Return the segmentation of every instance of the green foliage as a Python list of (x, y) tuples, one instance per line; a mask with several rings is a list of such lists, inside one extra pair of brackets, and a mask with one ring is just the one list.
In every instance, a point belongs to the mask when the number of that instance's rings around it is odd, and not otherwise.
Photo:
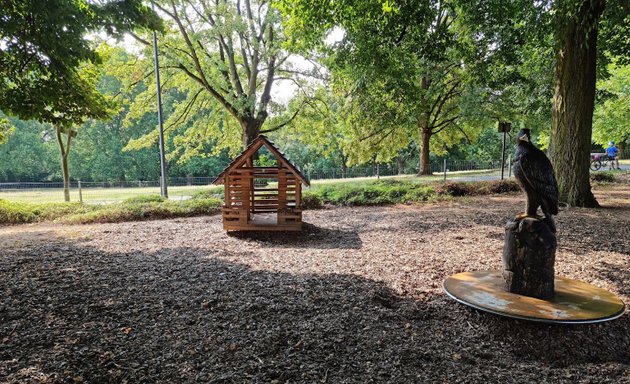
[(58, 178), (60, 172), (57, 157), (58, 148), (53, 140), (50, 126), (32, 121), (26, 122), (11, 117), (8, 124), (15, 127), (12, 134), (0, 146), (0, 181), (28, 181), (43, 180), (51, 178)]
[(1, 144), (7, 140), (14, 131), (14, 127), (12, 126), (7, 118), (1, 117), (0, 118), (0, 144)]
[(218, 213), (223, 202), (216, 198), (200, 198), (182, 201), (165, 201), (154, 196), (130, 198), (121, 203), (106, 205), (92, 205), (76, 203), (58, 203), (36, 204), (12, 202), (0, 199), (0, 224), (16, 224), (43, 221), (59, 221), (71, 223), (114, 222), (192, 216)]
[(315, 192), (309, 191), (304, 191), (302, 194), (302, 208), (305, 209), (320, 209), (323, 207), (323, 203), (320, 197)]
[(480, 182), (450, 182), (439, 185), (436, 189), (436, 193), (439, 195), (456, 197), (476, 195), (497, 194), (515, 192), (520, 191), (520, 188), (515, 180), (498, 180), (500, 181)]
[(303, 198), (305, 209), (316, 209), (321, 208), (323, 204), (329, 204), (343, 206), (365, 206), (414, 203), (430, 201), (445, 198), (465, 196), (495, 194), (509, 193), (521, 191), (516, 182), (512, 180), (505, 180), (486, 182), (457, 182), (425, 184), (420, 184), (416, 182), (391, 179), (384, 179), (379, 181), (364, 183), (355, 182), (328, 184), (314, 188), (304, 193)]
[(92, 206), (82, 205), (78, 203), (56, 203), (36, 204), (13, 202), (0, 199), (0, 224), (17, 224), (48, 220), (53, 220), (70, 215), (80, 213), (84, 214), (98, 208)]
[(612, 173), (614, 172), (597, 172), (595, 173), (591, 173), (590, 175), (590, 179), (592, 182), (603, 183), (612, 183), (617, 181), (616, 175)]
[(105, 206), (101, 209), (85, 213), (67, 216), (61, 221), (73, 223), (99, 223), (159, 219), (214, 214), (218, 213), (222, 204), (221, 200), (209, 198), (210, 199), (199, 199), (179, 201), (165, 201), (159, 202), (155, 201), (143, 202), (137, 201), (133, 202), (127, 201), (121, 204), (114, 204)]
[(219, 186), (208, 190), (202, 190), (193, 192), (192, 197), (193, 200), (206, 199), (222, 199), (224, 194), (224, 188), (223, 186)]
[(398, 181), (393, 180), (389, 181), (380, 181), (368, 183), (363, 185), (354, 183), (343, 183), (326, 185), (308, 192), (309, 203), (316, 206), (321, 203), (345, 206), (363, 206), (418, 202), (430, 200), (434, 195), (434, 191), (433, 187), (410, 182)]
[(607, 142), (614, 141), (617, 143), (623, 143), (630, 140), (630, 65), (619, 65), (613, 63), (609, 65), (608, 70), (610, 77), (598, 81), (597, 88), (600, 96), (594, 112), (593, 123), (593, 141), (605, 147), (609, 146)]
[(14, 202), (4, 200), (0, 199), (0, 223), (7, 224), (28, 223), (36, 220), (36, 216), (32, 205), (30, 205)]
[(167, 200), (163, 197), (159, 195), (155, 194), (156, 195), (144, 195), (131, 197), (124, 200), (123, 203), (124, 204), (130, 205), (148, 203), (153, 203), (155, 202), (160, 203), (165, 201)]
[(108, 106), (105, 99), (96, 91), (92, 65), (100, 61), (88, 37), (90, 33), (104, 30), (113, 35), (119, 36), (137, 26), (159, 27), (159, 19), (139, 0), (91, 2), (83, 0), (17, 0), (3, 3), (3, 14), (0, 30), (2, 41), (0, 48), (0, 69), (2, 76), (0, 83), (0, 110), (25, 119), (34, 119), (58, 124), (78, 123), (85, 117), (101, 118), (108, 114)]
[[(272, 107), (272, 88), (277, 78), (295, 79), (287, 53), (282, 47), (285, 37), (280, 24), (281, 16), (273, 2), (254, 0), (243, 2), (222, 1), (218, 2), (193, 2), (185, 0), (177, 0), (169, 2), (155, 2), (157, 8), (164, 17), (165, 33), (159, 39), (160, 63), (165, 70), (161, 72), (165, 94), (177, 94), (178, 99), (166, 113), (165, 129), (175, 144), (176, 154), (185, 160), (190, 156), (197, 156), (208, 153), (208, 146), (213, 155), (227, 150), (234, 155), (260, 133), (275, 131), (283, 126), (283, 121), (270, 127), (266, 123)], [(134, 102), (125, 123), (130, 124), (152, 110), (155, 86), (150, 83)], [(138, 60), (134, 69), (126, 73), (126, 82), (132, 84), (149, 75), (153, 69), (152, 48), (146, 43), (145, 59)], [(127, 149), (137, 149), (152, 145), (158, 137), (154, 132), (150, 132), (130, 142)]]
[[(474, 53), (480, 51), (488, 57), (491, 53), (491, 42), (477, 41), (470, 28), (461, 22), (460, 10), (456, 2), (442, 1), (373, 2), (360, 0), (331, 1), (301, 0), (281, 2), (283, 11), (289, 15), (287, 25), (294, 47), (299, 50), (318, 48), (327, 56), (326, 61), (332, 71), (333, 89), (343, 95), (338, 122), (327, 127), (330, 132), (341, 125), (346, 156), (350, 164), (364, 163), (371, 160), (385, 162), (397, 157), (411, 146), (421, 151), (423, 140), (428, 150), (441, 155), (463, 138), (474, 142), (479, 127), (487, 126), (489, 118), (482, 107), (491, 92), (479, 87), (479, 77), (472, 76), (470, 72), (480, 60)], [(344, 39), (332, 47), (321, 42), (334, 26), (344, 29)], [(423, 158), (423, 169), (428, 169), (428, 153)]]

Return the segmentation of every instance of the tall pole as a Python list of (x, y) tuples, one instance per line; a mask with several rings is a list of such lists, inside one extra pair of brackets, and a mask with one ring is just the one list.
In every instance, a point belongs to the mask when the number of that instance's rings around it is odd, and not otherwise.
[[(158, 56), (157, 39), (156, 31), (154, 29), (153, 34), (153, 39), (154, 61), (156, 81), (158, 112), (159, 138), (160, 166), (161, 170), (160, 186), (161, 188), (161, 197), (168, 198), (166, 175), (166, 165), (164, 145), (163, 122), (162, 110), (161, 91)], [(154, 4), (152, 1), (152, 8), (154, 11)]]

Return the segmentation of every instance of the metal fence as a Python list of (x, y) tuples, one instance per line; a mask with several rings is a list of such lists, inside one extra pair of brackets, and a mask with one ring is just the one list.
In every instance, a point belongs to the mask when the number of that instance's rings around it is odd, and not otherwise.
[[(71, 181), (70, 186), (70, 201), (97, 204), (105, 204), (122, 201), (135, 196), (160, 194), (160, 184), (159, 180), (143, 181), (109, 181), (97, 182)], [(404, 168), (393, 162), (392, 164), (375, 164), (333, 169), (314, 169), (307, 166), (302, 170), (315, 188), (320, 181), (340, 181), (359, 178), (374, 179), (399, 176), (408, 177), (417, 174), (417, 168), (409, 164)], [(427, 182), (439, 180), (462, 181), (485, 180), (496, 180), (501, 178), (501, 161), (480, 162), (476, 161), (444, 161), (430, 163), (430, 171), (432, 175), (425, 178)], [(9, 183), (0, 183), (0, 198), (11, 201), (44, 202), (62, 202), (64, 199), (63, 182), (13, 182)], [(210, 185), (216, 176), (211, 175), (202, 177), (167, 178), (169, 199), (176, 200), (189, 199), (198, 193), (211, 193), (221, 194), (221, 187)], [(507, 178), (511, 177), (511, 158), (507, 157), (503, 177)]]

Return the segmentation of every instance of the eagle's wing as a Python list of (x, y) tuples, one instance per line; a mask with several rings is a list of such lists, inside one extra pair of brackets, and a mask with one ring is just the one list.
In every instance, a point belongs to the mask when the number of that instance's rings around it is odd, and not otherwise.
[(558, 188), (552, 165), (547, 157), (542, 152), (539, 154), (533, 154), (529, 156), (521, 156), (521, 167), (523, 175), (528, 183), (546, 204), (551, 214), (558, 214)]

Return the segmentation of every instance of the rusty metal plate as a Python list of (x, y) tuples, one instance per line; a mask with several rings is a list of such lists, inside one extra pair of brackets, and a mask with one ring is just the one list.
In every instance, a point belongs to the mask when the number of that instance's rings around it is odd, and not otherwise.
[(555, 283), (555, 294), (552, 299), (544, 300), (508, 292), (503, 289), (504, 282), (500, 271), (477, 271), (460, 273), (451, 276), (444, 281), (444, 289), (447, 294), (457, 301), (477, 309), (504, 316), (525, 320), (552, 323), (566, 323), (579, 324), (603, 322), (617, 318), (624, 314), (625, 307), (623, 301), (611, 292), (581, 281), (556, 276)]

